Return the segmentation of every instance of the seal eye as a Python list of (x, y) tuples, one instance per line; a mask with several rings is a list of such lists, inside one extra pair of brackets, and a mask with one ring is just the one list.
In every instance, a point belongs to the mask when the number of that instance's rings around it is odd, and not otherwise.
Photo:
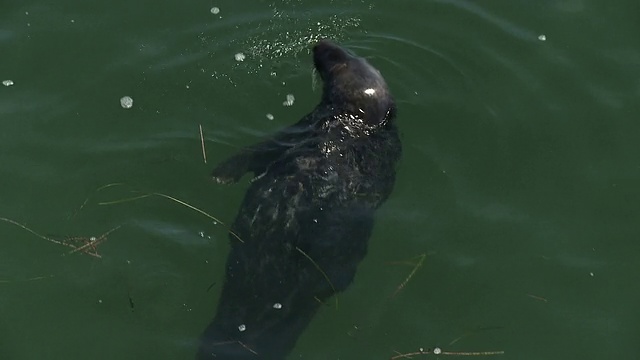
[(332, 66), (331, 67), (329, 70), (330, 73), (335, 73), (341, 70), (342, 69), (347, 67), (347, 64), (345, 63), (337, 63)]

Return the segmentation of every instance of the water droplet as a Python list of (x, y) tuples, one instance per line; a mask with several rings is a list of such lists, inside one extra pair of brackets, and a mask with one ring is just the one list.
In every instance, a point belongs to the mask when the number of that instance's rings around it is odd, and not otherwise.
[(217, 7), (212, 7), (210, 10), (211, 13), (215, 15), (220, 13), (220, 9)]
[(245, 60), (245, 55), (242, 53), (236, 53), (234, 56), (235, 60), (239, 62), (241, 62)]
[(287, 94), (286, 99), (283, 103), (284, 106), (292, 106), (295, 100), (295, 98), (293, 94)]
[(274, 120), (274, 116), (270, 113), (269, 113), (267, 114), (266, 115), (267, 119), (270, 120)]
[(433, 350), (433, 354), (437, 354), (435, 355), (441, 354), (442, 350), (438, 347), (435, 347)]
[(273, 306), (274, 309), (280, 309), (282, 308), (282, 304), (279, 303), (275, 303)]
[(128, 109), (132, 108), (133, 104), (133, 100), (132, 98), (128, 96), (125, 96), (120, 99), (120, 103), (123, 109)]
[(238, 326), (238, 329), (240, 332), (244, 332), (246, 330), (246, 326), (244, 324), (240, 324), (242, 325)]

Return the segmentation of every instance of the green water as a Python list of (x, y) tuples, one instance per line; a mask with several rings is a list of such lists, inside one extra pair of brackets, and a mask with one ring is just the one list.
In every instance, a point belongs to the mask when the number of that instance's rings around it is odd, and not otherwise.
[[(214, 165), (241, 147), (298, 120), (317, 103), (321, 90), (313, 85), (309, 44), (319, 38), (332, 37), (370, 60), (385, 76), (397, 100), (404, 151), (393, 196), (380, 210), (368, 253), (351, 288), (339, 296), (339, 307), (324, 308), (301, 337), (290, 359), (381, 359), (437, 346), (452, 352), (505, 351), (496, 359), (636, 359), (640, 351), (640, 240), (640, 126), (638, 122), (640, 87), (640, 2), (628, 0), (494, 1), (268, 1), (238, 2), (30, 0), (0, 2), (0, 80), (13, 80), (13, 86), (0, 86), (0, 214), (40, 234), (41, 238), (5, 220), (0, 223), (0, 359), (193, 359), (199, 334), (212, 318), (222, 282), (228, 242), (224, 227), (172, 200), (157, 196), (111, 205), (99, 204), (157, 191), (185, 201), (230, 224), (234, 217), (247, 184), (225, 187), (211, 183), (207, 175)], [(45, 240), (99, 237), (119, 225), (97, 248), (100, 259)], [(405, 283), (415, 266), (400, 264), (425, 253), (424, 262)], [(201, 124), (206, 142), (207, 164), (203, 160), (199, 131)], [(123, 96), (133, 97), (133, 107), (125, 110), (119, 103)], [(295, 96), (293, 107), (282, 106), (288, 93)], [(233, 58), (238, 52), (247, 56), (241, 63)], [(424, 354), (413, 358), (446, 358)]]

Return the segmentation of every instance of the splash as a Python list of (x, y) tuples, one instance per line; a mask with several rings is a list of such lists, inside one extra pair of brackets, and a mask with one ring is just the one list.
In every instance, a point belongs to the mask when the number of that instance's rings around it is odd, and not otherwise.
[(268, 5), (272, 16), (254, 25), (258, 33), (238, 41), (239, 49), (247, 56), (247, 60), (257, 68), (261, 68), (265, 62), (286, 58), (294, 58), (303, 53), (308, 54), (311, 44), (325, 38), (329, 38), (341, 42), (349, 34), (353, 34), (361, 31), (361, 18), (354, 14), (359, 13), (352, 6), (350, 1), (342, 2), (339, 8), (341, 13), (335, 14), (336, 4), (332, 0), (329, 6), (311, 8), (302, 6), (302, 2), (295, 0), (285, 0)]

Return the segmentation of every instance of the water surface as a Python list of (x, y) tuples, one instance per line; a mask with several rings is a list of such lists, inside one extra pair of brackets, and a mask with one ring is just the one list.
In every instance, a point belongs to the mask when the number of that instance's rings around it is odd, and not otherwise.
[[(629, 0), (611, 4), (590, 0), (538, 1), (334, 1), (178, 2), (126, 1), (4, 1), (0, 7), (0, 80), (13, 80), (13, 86), (0, 86), (0, 217), (16, 221), (52, 240), (96, 237), (120, 225), (98, 248), (99, 259), (47, 241), (8, 221), (0, 222), (0, 356), (9, 359), (193, 359), (199, 335), (214, 314), (229, 244), (224, 226), (170, 199), (157, 196), (111, 205), (99, 204), (152, 192), (171, 195), (231, 223), (247, 184), (225, 187), (212, 184), (207, 175), (213, 166), (240, 148), (298, 120), (317, 103), (321, 89), (313, 84), (309, 48), (319, 38), (333, 38), (369, 59), (385, 76), (397, 100), (404, 150), (394, 194), (379, 212), (368, 255), (350, 289), (339, 297), (340, 306), (323, 308), (300, 339), (290, 359), (388, 359), (394, 355), (431, 348), (463, 352), (501, 350), (507, 359), (632, 359), (638, 353), (639, 235), (640, 126), (637, 122), (640, 77), (639, 4)], [(426, 253), (423, 264), (394, 296), (415, 267), (405, 264)], [(199, 125), (206, 139), (207, 163), (202, 160)], [(131, 110), (120, 107), (123, 95), (134, 100)], [(289, 93), (296, 97), (293, 106), (282, 106)]]

